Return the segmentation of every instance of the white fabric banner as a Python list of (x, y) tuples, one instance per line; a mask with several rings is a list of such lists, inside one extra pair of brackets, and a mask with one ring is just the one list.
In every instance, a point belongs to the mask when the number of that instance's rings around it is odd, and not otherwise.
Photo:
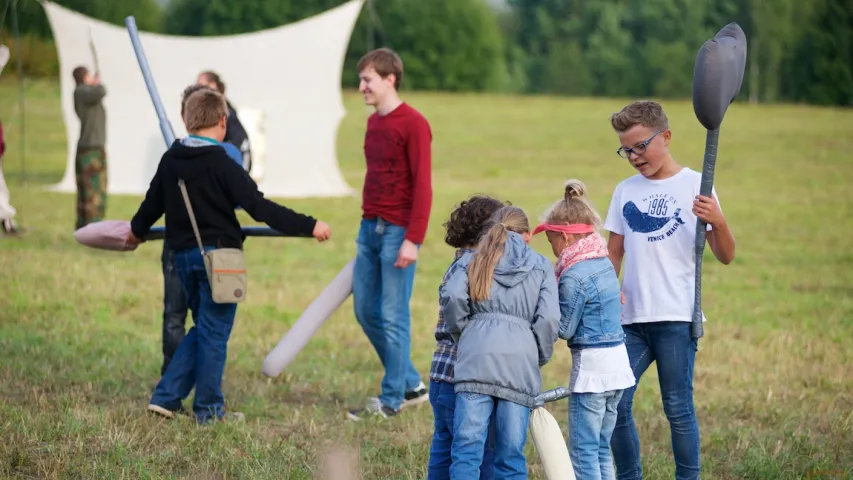
[[(353, 0), (341, 6), (298, 22), (271, 29), (239, 35), (212, 37), (181, 37), (140, 32), (140, 40), (168, 118), (178, 138), (187, 135), (180, 117), (180, 97), (184, 88), (194, 83), (200, 71), (213, 70), (219, 74), (226, 86), (226, 96), (240, 115), (241, 109), (246, 112), (244, 125), (249, 133), (262, 134), (261, 138), (249, 137), (254, 147), (259, 147), (253, 159), (263, 173), (258, 183), (261, 190), (269, 197), (292, 198), (346, 196), (356, 193), (344, 180), (337, 163), (336, 144), (338, 127), (345, 114), (340, 84), (345, 54), (350, 37), (364, 0)], [(157, 117), (126, 29), (97, 20), (45, 1), (44, 6), (54, 35), (59, 57), (62, 109), (68, 138), (68, 156), (66, 172), (61, 182), (48, 188), (55, 191), (76, 192), (74, 160), (79, 132), (79, 121), (74, 111), (72, 70), (81, 64), (94, 71), (96, 53), (101, 80), (106, 89), (108, 194), (144, 194), (166, 148)], [(255, 125), (260, 118), (265, 124)]]

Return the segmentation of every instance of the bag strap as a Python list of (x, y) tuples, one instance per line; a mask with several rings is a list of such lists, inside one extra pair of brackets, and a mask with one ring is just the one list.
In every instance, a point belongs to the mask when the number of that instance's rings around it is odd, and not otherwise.
[(205, 253), (202, 242), (193, 211), (183, 179), (179, 179), (178, 183), (185, 203), (192, 226), (201, 253), (204, 255)]

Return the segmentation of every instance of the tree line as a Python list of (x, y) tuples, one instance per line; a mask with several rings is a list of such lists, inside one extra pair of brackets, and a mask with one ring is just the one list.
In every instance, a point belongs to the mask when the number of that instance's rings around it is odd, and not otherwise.
[[(404, 88), (424, 90), (479, 91), (588, 96), (687, 98), (691, 94), (694, 59), (701, 45), (727, 23), (738, 22), (748, 38), (748, 64), (740, 99), (756, 102), (790, 102), (853, 107), (853, 0), (506, 0), (503, 5), (485, 0), (368, 0), (358, 19), (346, 56), (342, 86), (349, 88), (358, 84), (354, 66), (365, 50), (381, 46), (392, 47), (402, 55), (406, 69)], [(79, 12), (123, 27), (126, 15), (134, 15), (141, 30), (178, 35), (202, 36), (244, 33), (291, 23), (343, 4), (346, 0), (170, 0), (164, 8), (155, 0), (52, 0)], [(37, 0), (16, 0), (19, 26), (24, 39), (24, 62), (29, 75), (56, 75), (55, 56), (48, 23)], [(11, 20), (7, 14), (0, 40), (10, 45)]]

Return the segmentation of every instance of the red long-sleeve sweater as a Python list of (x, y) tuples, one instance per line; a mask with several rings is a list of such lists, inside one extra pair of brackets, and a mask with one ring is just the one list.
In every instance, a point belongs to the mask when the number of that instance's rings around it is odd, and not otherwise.
[(403, 103), (385, 116), (375, 113), (368, 118), (364, 144), (366, 167), (362, 206), (364, 218), (382, 217), (386, 221), (406, 228), (406, 239), (417, 244), (422, 244), (426, 233), (432, 202), (431, 167), (431, 130), (428, 122), (418, 111)]

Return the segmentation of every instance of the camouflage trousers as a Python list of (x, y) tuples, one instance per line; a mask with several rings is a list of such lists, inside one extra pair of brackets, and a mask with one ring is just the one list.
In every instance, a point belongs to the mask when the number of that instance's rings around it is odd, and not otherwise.
[(75, 168), (77, 188), (77, 216), (76, 229), (81, 228), (87, 224), (104, 220), (107, 197), (107, 177), (106, 154), (103, 148), (79, 148), (76, 155)]

